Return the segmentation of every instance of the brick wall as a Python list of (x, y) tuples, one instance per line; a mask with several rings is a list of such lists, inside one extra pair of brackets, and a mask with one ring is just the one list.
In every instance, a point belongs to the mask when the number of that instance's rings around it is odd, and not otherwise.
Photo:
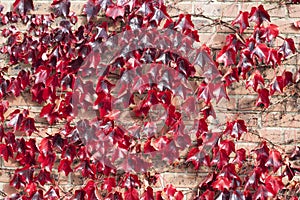
[[(243, 140), (239, 143), (239, 147), (254, 148), (260, 136), (277, 144), (281, 144), (283, 149), (290, 150), (300, 138), (300, 120), (299, 91), (294, 92), (298, 87), (293, 87), (286, 90), (284, 94), (280, 94), (271, 98), (271, 104), (269, 108), (264, 110), (255, 107), (256, 94), (246, 90), (243, 82), (239, 83), (235, 83), (233, 88), (229, 89), (230, 102), (223, 100), (216, 106), (217, 116), (220, 123), (224, 123), (228, 119), (234, 119), (238, 117), (245, 120), (251, 131), (256, 134), (248, 133), (243, 136)], [(196, 15), (202, 14), (216, 20), (220, 19), (227, 22), (231, 22), (241, 10), (250, 11), (252, 6), (257, 6), (261, 1), (213, 1), (204, 0), (184, 1), (177, 0), (168, 2), (171, 16), (176, 16), (179, 11)], [(299, 48), (300, 38), (300, 30), (292, 27), (294, 22), (300, 20), (300, 5), (279, 5), (278, 1), (264, 1), (264, 7), (268, 10), (271, 17), (271, 22), (278, 25), (280, 32), (283, 37), (290, 37), (294, 39), (297, 48)], [(192, 19), (199, 32), (201, 43), (213, 48), (215, 54), (224, 43), (226, 35), (231, 32), (228, 28), (218, 25), (213, 25), (211, 20), (193, 16)], [(195, 173), (192, 169), (180, 168), (173, 172), (164, 173), (157, 187), (171, 183), (185, 192), (187, 200), (190, 195), (191, 188), (195, 187), (201, 179), (201, 173)], [(30, 101), (30, 98), (26, 94), (17, 98), (7, 98), (12, 106), (11, 110), (17, 107), (22, 108), (30, 108), (32, 115), (38, 122), (37, 127), (44, 129), (41, 131), (55, 131), (57, 127), (44, 128), (43, 121), (38, 116), (40, 109), (39, 105)], [(14, 163), (1, 161), (0, 182), (0, 190), (7, 194), (13, 193), (13, 189), (8, 184), (16, 164)], [(81, 179), (77, 173), (68, 177), (59, 176), (61, 186), (67, 188), (74, 184), (81, 184)], [(43, 1), (34, 1), (35, 9), (32, 13), (39, 14), (48, 14), (51, 1), (45, 0)], [(300, 56), (298, 55), (284, 62), (284, 68), (296, 71), (300, 61)], [(78, 15), (80, 15), (85, 1), (71, 1), (71, 10)], [(5, 6), (5, 11), (11, 7), (13, 1), (5, 1), (1, 0), (1, 4)], [(79, 16), (79, 24), (85, 21), (83, 17)], [(0, 64), (2, 64), (6, 61), (1, 59)], [(263, 75), (268, 76), (268, 71)], [(21, 24), (19, 28), (24, 30)]]

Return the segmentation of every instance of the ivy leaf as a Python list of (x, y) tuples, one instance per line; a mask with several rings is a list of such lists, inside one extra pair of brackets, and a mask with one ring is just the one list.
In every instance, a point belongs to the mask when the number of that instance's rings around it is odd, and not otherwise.
[(196, 170), (198, 170), (200, 166), (204, 165), (203, 164), (207, 166), (210, 166), (210, 159), (206, 152), (202, 149), (199, 147), (195, 147), (190, 150), (187, 156), (186, 162), (192, 162)]
[(173, 185), (169, 184), (163, 189), (165, 190), (163, 190), (166, 195), (167, 195), (168, 199), (182, 200), (184, 197), (181, 191), (177, 191), (175, 187)]
[(51, 152), (49, 152), (45, 155), (40, 153), (37, 159), (37, 160), (41, 165), (42, 169), (44, 169), (48, 171), (52, 171), (52, 168), (54, 164), (56, 156), (56, 154)]
[(181, 31), (192, 30), (194, 29), (194, 25), (191, 19), (191, 15), (189, 14), (180, 14), (178, 19), (174, 26), (174, 29), (180, 30)]
[(17, 109), (9, 115), (11, 119), (10, 120), (8, 123), (8, 126), (14, 127), (14, 131), (15, 131), (19, 130), (21, 125), (24, 118), (23, 113), (21, 113), (19, 109)]
[(153, 190), (149, 185), (144, 192), (141, 198), (141, 200), (154, 200), (154, 197)]
[(134, 188), (130, 188), (126, 190), (124, 194), (126, 200), (139, 200), (139, 196), (138, 191)]
[(241, 35), (248, 26), (249, 28), (249, 24), (248, 20), (249, 14), (248, 12), (244, 12), (240, 11), (239, 15), (237, 16), (235, 20), (233, 20), (231, 24), (233, 25), (238, 24), (239, 24), (240, 28), (240, 33)]
[(231, 182), (227, 177), (221, 176), (222, 177), (218, 177), (217, 180), (212, 183), (212, 186), (215, 190), (219, 190), (223, 192), (223, 191), (228, 190), (229, 190), (231, 186)]
[(260, 187), (259, 185), (257, 189), (256, 187), (255, 193), (253, 195), (253, 199), (257, 200), (260, 199), (270, 199), (268, 198), (275, 196), (270, 192), (269, 192), (265, 185), (260, 185)]
[(229, 46), (224, 46), (226, 47), (223, 47), (221, 51), (218, 53), (216, 61), (220, 63), (224, 63), (225, 68), (227, 66), (234, 65), (236, 62), (236, 51), (233, 50), (235, 49), (229, 48), (227, 47)]
[(264, 8), (263, 5), (259, 5), (258, 7), (252, 7), (249, 17), (250, 21), (251, 21), (255, 22), (257, 26), (260, 26), (263, 22), (264, 21), (269, 21), (270, 23), (270, 17), (268, 13)]
[(271, 149), (273, 150), (270, 150), (268, 159), (266, 163), (265, 164), (266, 167), (273, 167), (274, 174), (282, 165), (282, 157), (280, 152), (275, 149)]
[(115, 20), (118, 17), (123, 17), (125, 13), (125, 10), (123, 6), (119, 6), (114, 4), (114, 5), (109, 6), (106, 11), (106, 16), (110, 17)]
[(269, 52), (269, 48), (265, 45), (267, 44), (261, 43), (259, 44), (257, 44), (253, 50), (251, 54), (252, 60), (256, 55), (257, 57), (260, 61), (266, 60), (267, 57)]
[(266, 189), (275, 196), (279, 193), (277, 192), (280, 191), (284, 186), (283, 181), (282, 183), (282, 178), (277, 176), (268, 176), (265, 181)]
[(70, 10), (70, 6), (71, 4), (69, 0), (54, 0), (51, 5), (54, 10), (54, 13), (58, 16), (62, 16), (67, 17), (69, 14)]
[(71, 172), (73, 172), (73, 171), (70, 166), (71, 166), (72, 163), (70, 163), (72, 162), (66, 159), (62, 159), (60, 162), (59, 166), (58, 167), (58, 171), (61, 172), (59, 171), (64, 171), (66, 176), (69, 176), (67, 175)]
[(295, 53), (296, 52), (295, 43), (294, 45), (294, 40), (290, 38), (286, 38), (283, 43), (281, 47), (279, 48), (278, 52), (282, 54), (283, 54), (284, 58), (285, 58), (291, 54)]
[(261, 37), (265, 37), (269, 42), (274, 40), (279, 34), (279, 28), (278, 26), (274, 24), (270, 24), (266, 29), (266, 31), (264, 35)]
[(232, 162), (232, 163), (236, 163), (240, 166), (238, 167), (241, 167), (246, 159), (246, 150), (241, 148), (242, 149), (238, 149), (235, 153), (236, 155), (233, 161)]
[(281, 93), (283, 92), (283, 88), (285, 87), (285, 83), (283, 77), (281, 76), (276, 76), (270, 84), (270, 95), (272, 95), (276, 92), (274, 91), (277, 91)]
[(0, 154), (7, 163), (9, 158), (9, 157), (13, 158), (13, 150), (11, 146), (10, 145), (0, 144)]
[(226, 128), (224, 132), (225, 134), (229, 134), (234, 138), (240, 139), (240, 138), (242, 134), (247, 132), (247, 128), (245, 124), (244, 120), (236, 120), (232, 122), (227, 122), (227, 124)]
[(264, 106), (266, 108), (268, 108), (270, 104), (269, 94), (269, 90), (265, 88), (261, 88), (263, 89), (258, 89), (258, 97), (256, 101), (256, 106), (261, 106), (259, 107)]
[(264, 79), (261, 74), (257, 69), (255, 72), (251, 74), (251, 75), (246, 82), (246, 87), (247, 89), (250, 85), (254, 90), (255, 91), (257, 91), (258, 86), (261, 85), (259, 86), (264, 86)]
[(101, 189), (104, 190), (108, 190), (106, 191), (111, 192), (113, 188), (117, 187), (116, 186), (116, 182), (115, 178), (111, 177), (107, 177), (109, 178), (104, 178), (103, 184), (101, 185)]
[(22, 131), (25, 131), (29, 136), (34, 132), (38, 132), (38, 131), (35, 126), (35, 122), (33, 118), (29, 117), (25, 119), (24, 119), (20, 127), (21, 132)]
[(51, 200), (55, 200), (60, 198), (59, 191), (59, 189), (58, 188), (54, 188), (52, 185), (49, 190), (45, 193), (44, 197), (47, 199)]
[(38, 175), (37, 175), (35, 179), (37, 180), (35, 181), (39, 181), (41, 185), (45, 185), (47, 183), (51, 183), (54, 181), (51, 179), (51, 175), (50, 172), (43, 169), (41, 170), (40, 171)]
[(100, 1), (94, 0), (88, 0), (87, 4), (85, 4), (84, 8), (84, 12), (87, 16), (87, 20), (90, 21), (90, 19), (94, 17), (99, 13), (100, 9), (101, 8), (99, 3), (98, 2)]
[(9, 102), (5, 100), (2, 100), (0, 103), (0, 121), (4, 122), (5, 118), (4, 117), (4, 113), (8, 110), (9, 104)]
[(259, 164), (259, 165), (263, 165), (264, 166), (267, 161), (269, 157), (269, 151), (270, 151), (268, 147), (267, 146), (265, 141), (264, 141), (259, 144), (259, 146), (255, 149), (251, 151), (256, 153), (256, 157), (257, 155), (256, 160)]
[(31, 0), (16, 0), (13, 4), (13, 9), (22, 16), (25, 16), (28, 11), (30, 10), (34, 10), (34, 8), (33, 1)]

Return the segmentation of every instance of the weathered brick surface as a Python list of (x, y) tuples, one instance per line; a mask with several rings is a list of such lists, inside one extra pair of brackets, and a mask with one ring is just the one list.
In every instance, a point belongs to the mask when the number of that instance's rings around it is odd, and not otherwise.
[[(260, 108), (255, 108), (255, 103), (258, 95), (250, 88), (245, 90), (245, 81), (241, 81), (228, 88), (228, 93), (230, 96), (230, 101), (222, 100), (215, 107), (217, 119), (211, 121), (219, 125), (224, 126), (227, 120), (244, 119), (249, 128), (249, 132), (242, 135), (241, 141), (237, 143), (237, 148), (244, 148), (248, 151), (256, 147), (261, 138), (269, 140), (276, 144), (280, 144), (286, 152), (290, 152), (294, 147), (293, 143), (299, 142), (300, 138), (300, 110), (299, 89), (296, 89), (295, 95), (288, 97), (286, 93), (281, 94), (277, 93), (271, 99), (270, 107), (265, 111)], [(195, 24), (195, 28), (199, 31), (200, 43), (204, 44), (213, 49), (213, 57), (217, 54), (220, 49), (225, 43), (226, 36), (234, 31), (219, 24), (212, 24), (216, 21), (221, 20), (230, 24), (240, 11), (250, 11), (252, 6), (257, 6), (259, 1), (214, 0), (216, 1), (200, 0), (176, 0), (168, 2), (169, 13), (171, 17), (178, 16), (179, 11), (192, 14), (192, 20)], [(300, 29), (294, 28), (293, 23), (300, 20), (300, 5), (279, 6), (278, 1), (265, 1), (264, 6), (271, 16), (271, 23), (278, 25), (281, 36), (293, 38), (298, 49), (300, 42)], [(197, 186), (205, 174), (196, 174), (192, 166), (188, 168), (179, 168), (171, 172), (162, 174), (162, 182), (159, 181), (155, 187), (158, 190), (170, 182), (184, 192), (186, 200), (190, 198), (192, 194), (190, 191)], [(41, 136), (58, 132), (63, 123), (56, 126), (47, 127), (47, 121), (39, 117), (39, 112), (42, 106), (32, 101), (28, 93), (16, 98), (12, 97), (5, 97), (9, 101), (11, 108), (5, 113), (5, 117), (16, 108), (22, 109), (26, 108), (30, 109), (30, 116), (35, 118)], [(0, 182), (0, 190), (9, 195), (16, 191), (9, 185), (9, 181), (13, 173), (12, 169), (17, 168), (17, 163), (9, 161), (5, 162), (1, 159)], [(60, 186), (66, 191), (77, 185), (83, 184), (80, 173), (75, 173), (66, 177), (62, 174), (59, 175)], [(35, 9), (31, 14), (49, 14), (50, 6), (53, 0), (41, 0), (34, 1)], [(300, 60), (300, 56), (295, 56), (282, 63), (282, 69), (290, 70), (294, 72), (299, 69)], [(81, 0), (72, 0), (70, 11), (75, 13), (81, 15), (85, 1)], [(1, 0), (0, 4), (5, 6), (4, 12), (8, 11), (12, 5), (14, 1)], [(274, 76), (274, 72), (271, 68), (263, 73), (263, 77), (270, 78)], [(78, 16), (78, 26), (82, 24), (86, 24), (86, 20), (83, 16)], [(14, 25), (22, 31), (25, 31), (27, 27), (20, 23)], [(9, 74), (16, 75), (19, 69), (10, 67)], [(278, 38), (273, 45), (278, 46), (282, 45), (282, 40)], [(6, 57), (0, 57), (0, 65), (5, 65)], [(205, 15), (212, 19), (207, 19), (199, 17), (199, 13)], [(25, 133), (18, 132), (15, 136), (24, 136)], [(252, 30), (246, 30), (245, 33), (249, 35)], [(5, 41), (3, 37), (0, 37), (0, 42)], [(87, 115), (95, 114), (86, 112)], [(40, 142), (40, 136), (36, 139)], [(56, 174), (54, 178), (59, 178)], [(291, 91), (286, 90), (287, 93)]]

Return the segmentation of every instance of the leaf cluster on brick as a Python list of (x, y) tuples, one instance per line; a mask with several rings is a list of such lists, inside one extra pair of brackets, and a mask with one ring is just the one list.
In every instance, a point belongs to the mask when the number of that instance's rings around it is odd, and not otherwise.
[[(277, 70), (283, 61), (296, 52), (293, 39), (280, 37), (277, 25), (270, 23), (271, 17), (261, 4), (247, 12), (241, 11), (232, 23), (232, 29), (237, 28), (236, 34), (229, 34), (226, 38), (226, 44), (218, 53), (214, 62), (209, 48), (204, 45), (198, 49), (206, 52), (207, 56), (197, 57), (194, 63), (189, 63), (187, 59), (165, 49), (141, 48), (128, 53), (118, 55), (97, 80), (95, 89), (92, 82), (84, 86), (82, 78), (77, 76), (78, 72), (89, 74), (94, 72), (95, 65), (82, 67), (95, 45), (103, 42), (122, 31), (157, 28), (170, 29), (196, 41), (202, 40), (188, 14), (180, 14), (176, 20), (169, 16), (166, 5), (160, 0), (131, 0), (125, 1), (97, 0), (87, 0), (83, 12), (86, 19), (86, 24), (78, 24), (78, 18), (71, 9), (71, 0), (54, 0), (51, 5), (49, 14), (39, 15), (30, 13), (35, 9), (33, 0), (15, 0), (12, 11), (3, 14), (3, 6), (0, 7), (0, 24), (2, 28), (2, 37), (6, 38), (6, 42), (1, 46), (0, 52), (8, 57), (7, 66), (1, 66), (0, 77), (0, 155), (5, 162), (16, 162), (18, 166), (11, 177), (10, 184), (17, 192), (6, 199), (123, 199), (127, 200), (150, 199), (184, 199), (184, 193), (170, 184), (156, 188), (162, 176), (153, 169), (147, 170), (147, 164), (137, 160), (124, 164), (125, 171), (115, 169), (90, 155), (86, 142), (104, 143), (98, 150), (104, 153), (107, 149), (103, 140), (109, 134), (120, 155), (124, 152), (155, 152), (174, 139), (175, 143), (170, 151), (166, 151), (162, 159), (170, 160), (169, 156), (178, 159), (173, 165), (193, 165), (196, 171), (207, 170), (209, 174), (196, 186), (197, 193), (193, 194), (193, 199), (238, 199), (297, 199), (300, 191), (299, 184), (293, 178), (300, 173), (300, 169), (292, 165), (289, 160), (300, 159), (299, 147), (290, 155), (285, 155), (274, 147), (270, 148), (268, 143), (262, 140), (258, 146), (250, 152), (237, 147), (236, 143), (248, 130), (245, 121), (238, 119), (229, 122), (217, 133), (210, 128), (208, 119), (215, 116), (212, 100), (218, 102), (223, 98), (229, 100), (227, 90), (234, 82), (245, 81), (246, 89), (250, 88), (257, 93), (256, 105), (267, 108), (270, 104), (270, 97), (275, 93), (283, 93), (286, 87), (297, 82), (296, 75), (289, 71), (275, 75), (271, 81), (267, 81), (262, 75), (262, 67)], [(202, 79), (195, 92), (198, 101), (204, 104), (196, 123), (197, 131), (193, 145), (188, 148), (184, 161), (179, 161), (179, 154), (175, 153), (178, 148), (186, 148), (190, 138), (183, 137), (180, 133), (181, 114), (171, 102), (175, 95), (171, 89), (145, 84), (137, 90), (143, 100), (130, 99), (136, 118), (146, 116), (153, 105), (162, 104), (168, 112), (168, 118), (165, 123), (168, 134), (149, 137), (144, 141), (130, 136), (115, 123), (115, 113), (111, 112), (112, 91), (115, 82), (111, 77), (118, 79), (129, 69), (134, 69), (138, 64), (164, 64), (175, 69), (187, 79), (198, 78)], [(28, 93), (32, 101), (42, 106), (36, 119), (30, 109), (17, 108), (13, 110), (6, 98), (13, 97), (17, 98)], [(74, 121), (77, 112), (75, 102), (84, 108), (95, 107), (98, 113), (96, 125), (87, 119), (76, 125)], [(83, 179), (83, 184), (67, 190), (61, 187), (60, 177), (79, 176)], [(213, 72), (207, 69), (201, 74), (195, 65), (205, 61), (209, 61), (217, 70)], [(192, 47), (188, 39), (178, 50), (187, 53)], [(159, 40), (155, 34), (151, 38), (144, 37), (150, 44)], [(274, 42), (279, 36), (283, 41), (279, 47), (275, 47)], [(17, 28), (16, 23), (22, 23), (26, 28), (25, 32)], [(135, 80), (130, 79), (124, 82), (124, 87), (129, 87)], [(13, 77), (8, 73), (14, 68), (20, 69)], [(60, 129), (50, 133), (47, 129), (60, 125)], [(138, 166), (141, 173), (127, 172)], [(81, 131), (87, 133), (86, 137), (79, 137)], [(172, 83), (174, 77), (163, 79)], [(216, 85), (210, 80), (221, 79)], [(185, 109), (192, 110), (194, 106), (190, 105)], [(77, 92), (74, 88), (80, 88), (81, 94)], [(185, 88), (179, 91), (184, 94)], [(119, 93), (125, 94), (125, 89)], [(37, 123), (43, 118), (43, 123)], [(94, 61), (99, 58), (93, 56)]]

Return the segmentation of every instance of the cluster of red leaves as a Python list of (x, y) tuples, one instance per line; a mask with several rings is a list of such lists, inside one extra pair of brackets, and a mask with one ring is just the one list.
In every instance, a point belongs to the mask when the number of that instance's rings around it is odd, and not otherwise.
[(246, 87), (252, 87), (254, 91), (258, 93), (258, 97), (256, 102), (256, 106), (268, 107), (270, 103), (270, 96), (276, 92), (282, 93), (284, 88), (289, 84), (294, 82), (294, 78), (292, 72), (286, 71), (274, 77), (274, 79), (267, 85), (258, 69), (262, 67), (266, 68), (270, 66), (274, 69), (281, 64), (282, 60), (287, 59), (289, 55), (290, 55), (296, 52), (294, 41), (290, 38), (284, 38), (281, 46), (273, 48), (275, 39), (278, 37), (279, 33), (278, 26), (267, 22), (270, 22), (270, 16), (261, 4), (259, 7), (253, 7), (250, 13), (241, 11), (237, 17), (232, 23), (232, 25), (238, 25), (240, 34), (243, 34), (246, 29), (250, 27), (250, 22), (254, 22), (253, 31), (251, 36), (244, 39), (239, 38), (236, 34), (229, 34), (226, 39), (226, 44), (219, 53), (216, 60), (219, 63), (223, 63), (226, 68), (223, 78), (226, 82), (226, 86), (230, 85), (234, 82), (239, 80), (240, 76), (243, 80), (247, 80)]
[[(140, 174), (116, 171), (98, 160), (93, 159), (79, 134), (82, 129), (89, 132), (88, 137), (95, 135), (95, 129), (86, 121), (81, 122), (81, 127), (77, 127), (72, 124), (76, 111), (73, 102), (75, 84), (82, 83), (76, 74), (91, 51), (94, 44), (99, 43), (116, 34), (118, 29), (108, 31), (109, 26), (115, 27), (121, 22), (122, 26), (119, 31), (156, 27), (168, 28), (199, 41), (199, 36), (188, 14), (179, 16), (177, 20), (171, 19), (165, 6), (161, 0), (154, 1), (150, 0), (142, 1), (134, 0), (113, 2), (109, 0), (90, 0), (86, 3), (84, 11), (88, 23), (76, 27), (77, 19), (76, 15), (70, 11), (70, 0), (56, 0), (50, 5), (53, 12), (46, 15), (30, 15), (30, 10), (35, 9), (32, 0), (16, 0), (13, 5), (13, 11), (2, 13), (3, 7), (0, 7), (0, 23), (3, 28), (2, 36), (8, 39), (1, 49), (1, 53), (9, 56), (9, 64), (5, 67), (1, 67), (0, 78), (0, 121), (0, 154), (5, 161), (14, 160), (21, 166), (16, 169), (9, 184), (19, 191), (8, 199), (124, 199), (128, 200), (149, 199), (184, 199), (184, 194), (170, 185), (154, 192), (152, 186), (156, 184), (159, 175), (152, 172), (147, 172)], [(273, 24), (264, 25), (271, 19), (262, 6), (252, 8), (251, 12), (241, 12), (231, 25), (239, 24), (241, 35), (254, 22), (254, 29), (252, 35), (244, 40), (232, 34), (227, 37), (226, 44), (218, 54), (216, 61), (224, 64), (225, 73), (214, 71), (198, 86), (197, 97), (207, 105), (202, 110), (202, 116), (198, 123), (197, 144), (190, 149), (185, 162), (193, 164), (197, 170), (203, 167), (212, 169), (210, 174), (198, 185), (199, 193), (193, 197), (197, 199), (262, 199), (275, 198), (281, 195), (278, 191), (284, 192), (285, 186), (282, 180), (286, 177), (291, 181), (300, 170), (290, 165), (276, 149), (270, 149), (264, 141), (247, 156), (245, 149), (237, 149), (234, 142), (239, 139), (248, 130), (243, 120), (228, 122), (223, 132), (213, 132), (209, 130), (207, 120), (209, 116), (216, 117), (210, 101), (215, 98), (217, 102), (222, 98), (228, 99), (226, 88), (241, 77), (247, 81), (246, 85), (258, 93), (257, 105), (269, 106), (269, 97), (275, 92), (282, 92), (287, 85), (295, 82), (294, 75), (288, 70), (279, 75), (267, 86), (258, 68), (263, 65), (277, 68), (280, 63), (295, 51), (294, 41), (289, 38), (284, 39), (282, 44), (279, 48), (272, 47), (274, 40), (279, 36), (278, 27)], [(99, 112), (99, 126), (105, 134), (114, 134), (113, 140), (119, 148), (136, 150), (141, 147), (131, 145), (138, 142), (132, 140), (114, 124), (114, 119), (110, 115), (111, 89), (114, 84), (108, 79), (111, 73), (121, 75), (128, 68), (134, 68), (136, 63), (160, 63), (171, 65), (187, 78), (194, 77), (197, 71), (196, 65), (202, 65), (203, 60), (213, 60), (209, 57), (196, 58), (195, 63), (188, 63), (186, 58), (181, 58), (174, 52), (146, 48), (136, 50), (128, 55), (120, 55), (110, 64), (108, 72), (99, 78), (95, 92), (97, 98), (96, 102), (91, 102), (87, 96), (79, 96), (78, 100), (83, 107), (96, 104)], [(51, 126), (64, 121), (64, 126), (58, 133), (49, 133), (38, 142), (35, 137), (16, 137), (15, 132), (24, 132), (29, 136), (39, 131), (35, 125), (35, 121), (30, 115), (29, 110), (15, 110), (6, 116), (10, 104), (4, 99), (9, 96), (18, 96), (25, 92), (30, 93), (32, 100), (42, 105), (40, 117), (46, 119)], [(149, 105), (153, 105), (160, 101), (171, 104), (172, 91), (167, 89), (162, 91), (149, 87), (140, 90), (156, 97), (157, 102), (148, 96), (142, 102), (140, 111), (146, 113)], [(55, 163), (59, 172), (63, 172), (66, 176), (78, 172), (86, 181), (83, 186), (64, 191), (55, 177)], [(17, 76), (7, 78), (7, 72), (13, 65), (21, 68)], [(180, 118), (180, 114), (173, 109), (169, 123), (174, 124)], [(295, 185), (287, 198), (297, 199), (296, 194), (299, 186)], [(19, 31), (14, 23), (23, 23), (29, 29), (25, 32)], [(296, 148), (290, 159), (300, 159), (299, 148)], [(214, 84), (209, 81), (222, 76), (223, 83)], [(82, 88), (84, 94), (90, 94), (89, 85)], [(205, 55), (210, 55), (210, 50), (204, 46)], [(181, 49), (191, 49), (189, 42)], [(59, 20), (59, 25), (54, 28), (55, 20)], [(159, 137), (151, 141), (162, 142)], [(166, 143), (169, 138), (162, 137)], [(160, 94), (169, 97), (164, 99)], [(99, 20), (104, 17), (107, 21)], [(150, 144), (156, 146), (155, 142)]]

